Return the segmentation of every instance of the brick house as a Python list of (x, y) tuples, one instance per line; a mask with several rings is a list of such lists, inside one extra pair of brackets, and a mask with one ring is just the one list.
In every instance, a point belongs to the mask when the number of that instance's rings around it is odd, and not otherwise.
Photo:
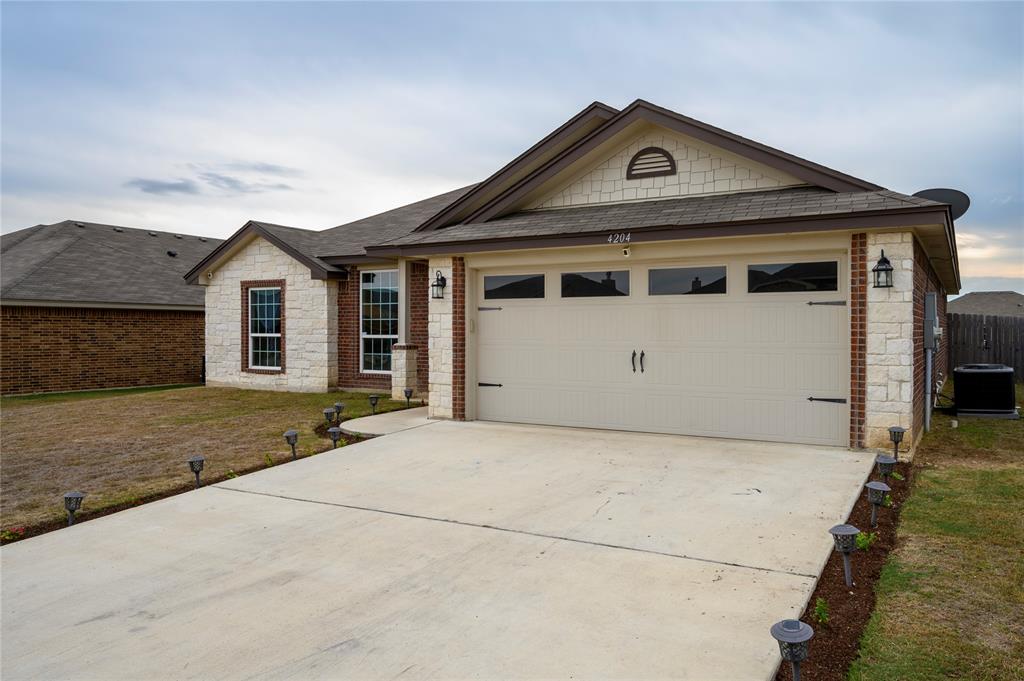
[[(885, 445), (888, 426), (898, 424), (920, 431), (925, 380), (923, 357), (924, 293), (937, 292), (940, 306), (960, 285), (950, 205), (904, 195), (639, 100), (621, 111), (595, 102), (481, 183), (321, 232), (251, 221), (194, 267), (186, 278), (205, 287), (208, 379), (211, 384), (321, 392), (336, 387), (390, 390), (397, 396), (407, 387), (427, 397), (435, 418), (478, 419), (852, 446)], [(893, 268), (892, 286), (876, 287), (872, 273), (883, 252)]]
[(0, 389), (4, 395), (200, 382), (204, 348), (204, 295), (181, 280), (188, 268), (222, 240), (76, 221), (66, 221), (21, 230), (0, 236), (2, 286), (0, 293)]

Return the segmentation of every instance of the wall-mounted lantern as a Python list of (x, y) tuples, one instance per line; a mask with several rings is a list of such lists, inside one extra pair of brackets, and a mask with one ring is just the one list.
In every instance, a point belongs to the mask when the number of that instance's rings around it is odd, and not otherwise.
[(447, 284), (446, 278), (442, 275), (440, 271), (438, 270), (435, 275), (435, 280), (431, 286), (431, 297), (434, 299), (443, 299), (444, 295), (444, 290)]
[(877, 263), (872, 269), (874, 280), (874, 288), (891, 288), (893, 285), (893, 268), (889, 260), (885, 255), (882, 249), (881, 256)]

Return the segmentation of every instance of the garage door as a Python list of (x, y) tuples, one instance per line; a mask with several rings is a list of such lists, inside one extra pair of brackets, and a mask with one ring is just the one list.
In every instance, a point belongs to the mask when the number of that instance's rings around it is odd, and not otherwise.
[(821, 444), (848, 444), (849, 330), (843, 255), (784, 262), (768, 257), (721, 263), (663, 263), (480, 271), (477, 276), (477, 418), (489, 420)]

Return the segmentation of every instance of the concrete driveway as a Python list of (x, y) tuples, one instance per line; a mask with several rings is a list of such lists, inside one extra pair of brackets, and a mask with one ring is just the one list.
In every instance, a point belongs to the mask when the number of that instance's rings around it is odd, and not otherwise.
[(2, 554), (2, 674), (4, 679), (294, 678), (299, 679), (611, 678), (768, 679), (779, 662), (768, 628), (775, 620), (800, 614), (831, 547), (827, 528), (845, 518), (871, 467), (872, 455), (832, 448), (500, 424), (439, 422), (404, 431), (192, 492), (5, 547)]

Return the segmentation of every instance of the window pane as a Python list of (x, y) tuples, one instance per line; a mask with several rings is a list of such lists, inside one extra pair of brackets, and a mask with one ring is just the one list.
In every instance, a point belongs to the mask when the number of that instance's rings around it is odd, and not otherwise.
[(726, 294), (726, 268), (722, 266), (709, 267), (671, 268), (649, 270), (649, 295), (680, 295), (703, 294)]
[(748, 292), (753, 293), (838, 291), (838, 263), (834, 261), (816, 262), (752, 265), (748, 265)]
[(252, 350), (251, 366), (256, 367), (279, 367), (281, 354), (280, 351), (280, 337), (274, 336), (256, 336), (251, 338)]
[(398, 304), (399, 296), (397, 271), (377, 271), (375, 272), (361, 272), (360, 278), (361, 296), (361, 318), (360, 327), (363, 338), (361, 348), (361, 367), (363, 371), (391, 371), (391, 347), (397, 341), (398, 323)]
[(630, 274), (628, 270), (621, 271), (565, 273), (561, 274), (561, 297), (589, 297), (612, 296), (625, 296), (629, 295)]
[(493, 275), (484, 277), (484, 299), (528, 299), (545, 298), (544, 275), (538, 274), (536, 275)]

